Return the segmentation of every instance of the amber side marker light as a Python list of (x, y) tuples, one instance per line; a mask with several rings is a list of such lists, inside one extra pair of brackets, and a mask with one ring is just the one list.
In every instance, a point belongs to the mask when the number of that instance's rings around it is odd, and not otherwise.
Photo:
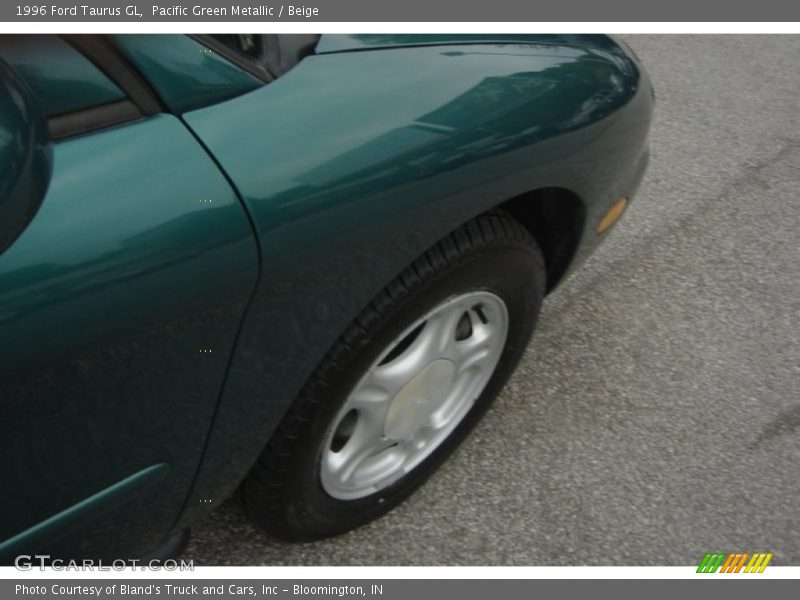
[(616, 202), (615, 202), (603, 217), (598, 224), (596, 230), (598, 234), (602, 234), (612, 226), (622, 215), (629, 202), (629, 197), (622, 197)]

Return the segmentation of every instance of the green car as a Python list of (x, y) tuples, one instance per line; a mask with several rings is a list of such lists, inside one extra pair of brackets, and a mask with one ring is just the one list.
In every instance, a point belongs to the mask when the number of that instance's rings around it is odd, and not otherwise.
[(0, 471), (0, 555), (5, 563), (22, 554), (123, 559), (174, 554), (189, 526), (236, 493), (254, 522), (286, 540), (313, 540), (347, 531), (383, 514), (408, 497), (447, 457), (488, 409), (528, 345), (544, 297), (599, 244), (635, 193), (645, 171), (654, 95), (648, 76), (628, 47), (604, 35), (226, 35), (0, 36)]

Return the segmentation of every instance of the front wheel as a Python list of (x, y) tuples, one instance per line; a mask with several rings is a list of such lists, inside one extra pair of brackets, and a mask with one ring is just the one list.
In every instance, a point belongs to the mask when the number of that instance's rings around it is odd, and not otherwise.
[(534, 327), (544, 294), (545, 274), (541, 253), (527, 230), (503, 212), (481, 215), (431, 248), (393, 281), (364, 309), (325, 357), (290, 408), (242, 487), (243, 501), (250, 518), (271, 532), (291, 540), (311, 540), (341, 533), (372, 520), (398, 504), (425, 481), (463, 439), (488, 408), (519, 361)]

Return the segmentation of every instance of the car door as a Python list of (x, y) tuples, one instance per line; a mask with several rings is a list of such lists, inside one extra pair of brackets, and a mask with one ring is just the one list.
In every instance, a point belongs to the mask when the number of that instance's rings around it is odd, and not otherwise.
[(47, 116), (54, 141), (54, 165), (50, 186), (39, 212), (15, 243), (0, 258), (0, 483), (0, 558), (32, 551), (76, 555), (139, 557), (162, 541), (183, 508), (203, 450), (242, 317), (258, 276), (258, 249), (246, 214), (224, 174), (178, 117), (163, 111), (139, 76), (108, 45), (79, 48), (56, 36), (0, 36), (0, 56), (24, 78)]

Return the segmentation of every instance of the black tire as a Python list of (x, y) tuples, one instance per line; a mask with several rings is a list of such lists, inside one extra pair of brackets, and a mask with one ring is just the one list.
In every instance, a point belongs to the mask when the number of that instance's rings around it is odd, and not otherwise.
[[(479, 216), (435, 245), (390, 283), (356, 318), (317, 367), (281, 422), (241, 488), (245, 510), (256, 524), (285, 540), (306, 541), (336, 535), (366, 523), (393, 508), (420, 486), (459, 444), (486, 411), (515, 368), (532, 334), (543, 298), (545, 283), (545, 267), (539, 248), (528, 231), (506, 213), (494, 212)], [(487, 290), (503, 298), (508, 312), (508, 334), (497, 367), (474, 405), (445, 441), (424, 460), (396, 482), (371, 495), (353, 500), (339, 500), (327, 494), (320, 482), (320, 464), (326, 432), (361, 375), (379, 358), (381, 352), (414, 322), (448, 297), (472, 290)]]

